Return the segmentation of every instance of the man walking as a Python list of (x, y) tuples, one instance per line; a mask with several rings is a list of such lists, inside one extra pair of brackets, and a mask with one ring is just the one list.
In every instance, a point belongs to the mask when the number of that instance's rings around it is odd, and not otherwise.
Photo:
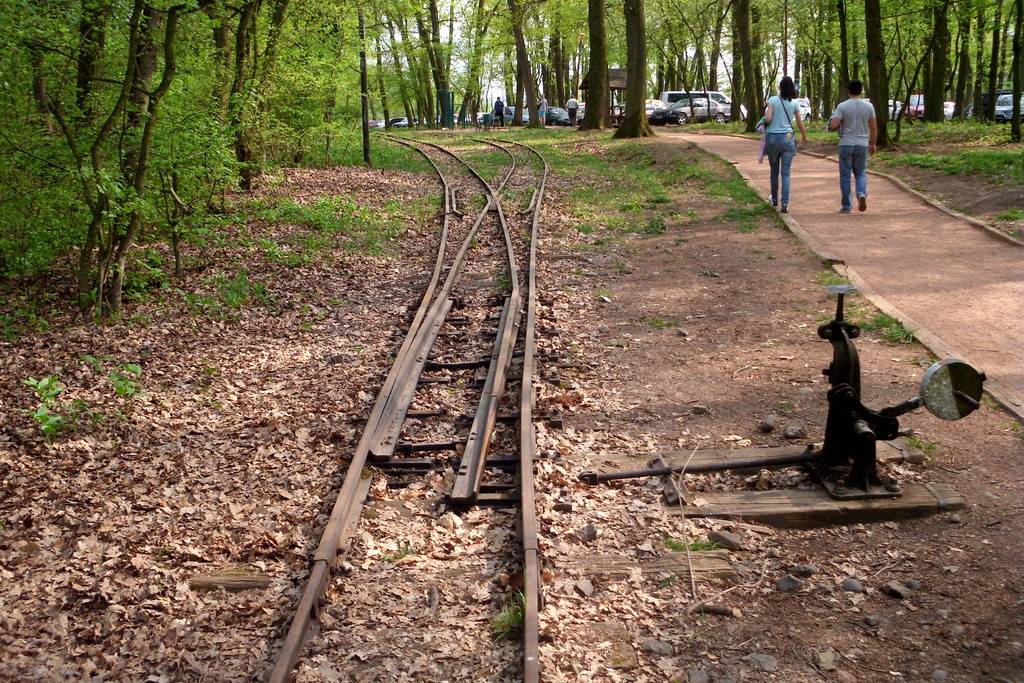
[(566, 108), (568, 112), (571, 127), (575, 127), (577, 124), (577, 117), (579, 105), (578, 101), (574, 96), (570, 96), (566, 103)]
[(840, 131), (839, 150), (839, 181), (841, 193), (841, 203), (840, 214), (850, 214), (852, 209), (850, 182), (852, 173), (854, 177), (859, 211), (864, 212), (867, 208), (867, 177), (866, 172), (868, 156), (876, 153), (877, 126), (874, 107), (871, 102), (862, 98), (863, 84), (858, 80), (850, 80), (847, 87), (849, 98), (839, 104), (829, 120), (828, 129)]
[(499, 127), (504, 127), (504, 103), (499, 95), (494, 103), (492, 111), (492, 119), (494, 119), (493, 123)]

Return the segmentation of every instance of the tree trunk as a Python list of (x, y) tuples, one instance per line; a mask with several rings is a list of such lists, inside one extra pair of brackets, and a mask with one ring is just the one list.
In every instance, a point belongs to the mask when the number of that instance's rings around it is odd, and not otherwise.
[(82, 0), (82, 13), (78, 25), (79, 39), (77, 61), (75, 99), (79, 114), (84, 120), (92, 120), (95, 109), (89, 99), (94, 81), (97, 75), (98, 63), (105, 44), (105, 26), (111, 9), (107, 3), (94, 0)]
[(762, 25), (760, 8), (749, 1), (751, 23), (750, 21), (752, 61), (754, 80), (756, 111), (763, 112), (765, 108), (765, 90), (764, 78), (762, 41)]
[(955, 95), (955, 107), (954, 116), (963, 120), (967, 101), (967, 92), (971, 69), (970, 60), (970, 14), (963, 13), (959, 21), (959, 32), (961, 36), (961, 40), (956, 78)]
[(865, 36), (867, 48), (868, 70), (870, 89), (869, 94), (875, 103), (877, 130), (877, 146), (883, 147), (888, 145), (888, 89), (880, 4), (879, 0), (865, 0), (864, 8), (865, 14)]
[(624, 0), (623, 9), (624, 13), (627, 47), (627, 81), (624, 118), (614, 135), (615, 138), (627, 138), (644, 137), (654, 135), (648, 123), (645, 107), (645, 99), (647, 84), (646, 38), (645, 32), (643, 0)]
[(534, 77), (529, 64), (529, 58), (523, 30), (524, 19), (518, 7), (517, 0), (506, 0), (511, 14), (516, 51), (517, 68), (521, 84), (525, 91), (526, 102), (529, 112), (529, 126), (534, 127), (539, 126), (538, 104), (536, 88)]
[(939, 122), (944, 120), (944, 95), (950, 36), (948, 21), (948, 8), (949, 4), (948, 0), (934, 9), (934, 28), (932, 38), (930, 79), (926, 78), (925, 87), (925, 108), (924, 115), (926, 121)]
[[(732, 75), (731, 79), (732, 91), (730, 114), (730, 120), (734, 122), (742, 120), (741, 105), (746, 104), (745, 79), (743, 67), (742, 50), (740, 46), (738, 22), (739, 12), (734, 2), (731, 13), (731, 25)], [(748, 113), (752, 113), (748, 108)]]
[(371, 159), (369, 117), (369, 91), (367, 65), (365, 19), (363, 5), (359, 3), (357, 12), (358, 16), (360, 80), (361, 121), (362, 133), (362, 146), (364, 163), (368, 166), (372, 164)]
[(719, 87), (718, 64), (721, 58), (721, 47), (724, 21), (726, 14), (722, 9), (720, 1), (716, 9), (717, 13), (713, 31), (713, 39), (711, 56), (709, 62), (709, 67), (707, 83), (710, 90), (717, 91)]
[(745, 128), (747, 132), (754, 132), (761, 112), (758, 108), (754, 74), (753, 55), (750, 34), (750, 0), (734, 0), (734, 6), (737, 34), (740, 46), (743, 76), (743, 88), (747, 111), (746, 124)]
[(975, 29), (975, 38), (976, 44), (973, 101), (973, 115), (976, 120), (983, 120), (987, 117), (983, 105), (984, 73), (984, 53), (986, 24), (985, 19), (985, 5), (977, 1), (977, 7)]
[(587, 87), (587, 104), (581, 128), (590, 130), (603, 129), (607, 126), (607, 102), (609, 94), (605, 7), (604, 0), (588, 0), (588, 24), (590, 45)]
[(1015, 21), (1013, 43), (1012, 78), (1011, 138), (1012, 142), (1020, 142), (1022, 138), (1021, 121), (1021, 110), (1022, 80), (1024, 68), (1024, 56), (1021, 55), (1024, 48), (1024, 10), (1024, 0), (1015, 0)]
[[(141, 115), (143, 119), (142, 134), (139, 145), (132, 186), (136, 197), (145, 197), (147, 180), (159, 105), (162, 98), (168, 91), (176, 74), (175, 46), (179, 16), (177, 7), (166, 12), (163, 46), (164, 65), (160, 83), (149, 95)], [(112, 247), (116, 246), (113, 256), (114, 270), (107, 299), (110, 313), (117, 315), (122, 308), (122, 293), (127, 255), (136, 240), (144, 219), (144, 208), (138, 207), (130, 212), (125, 230), (116, 239), (112, 236), (110, 242)], [(143, 83), (139, 81), (136, 85), (142, 87)], [(101, 287), (97, 287), (97, 292), (103, 291)]]
[(383, 118), (386, 128), (390, 127), (390, 119), (389, 102), (384, 77), (383, 58), (380, 38), (379, 34), (375, 34), (376, 66), (376, 73), (377, 83), (382, 110)]
[(411, 126), (414, 118), (412, 103), (409, 95), (405, 76), (404, 76), (401, 62), (396, 45), (396, 39), (394, 23), (389, 15), (387, 20), (390, 42), (390, 50), (395, 71), (397, 77), (399, 82), (399, 91), (408, 124)]
[(243, 94), (246, 90), (247, 75), (246, 70), (250, 49), (251, 34), (255, 26), (255, 17), (258, 4), (253, 0), (245, 4), (240, 11), (235, 35), (234, 76), (231, 89), (230, 105), (231, 109), (229, 119), (234, 130), (234, 149), (240, 172), (240, 188), (245, 191), (251, 190), (254, 173), (251, 163), (252, 153), (243, 123), (243, 113), (246, 105)]
[(993, 22), (991, 55), (988, 79), (988, 101), (985, 110), (985, 117), (988, 121), (994, 119), (995, 105), (998, 73), (1002, 17), (1002, 0), (996, 1), (996, 14)]
[(849, 58), (849, 43), (847, 29), (847, 15), (846, 0), (837, 0), (838, 17), (840, 32), (840, 68), (838, 88), (838, 96), (839, 102), (848, 98), (847, 85), (850, 79)]

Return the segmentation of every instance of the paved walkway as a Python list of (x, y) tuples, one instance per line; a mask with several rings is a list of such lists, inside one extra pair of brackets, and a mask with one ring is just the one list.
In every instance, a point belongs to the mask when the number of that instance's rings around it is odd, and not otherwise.
[[(918, 337), (938, 355), (956, 355), (986, 372), (991, 381), (986, 386), (1018, 415), (1024, 414), (1024, 249), (931, 206), (884, 177), (869, 175), (868, 211), (839, 215), (838, 163), (800, 153), (793, 163), (790, 216), (813, 250), (842, 259), (854, 281), (861, 281), (868, 296), (916, 332)], [(687, 134), (670, 136), (685, 139), (732, 162), (767, 195), (769, 190), (769, 163), (758, 164), (758, 142), (747, 139), (718, 135)]]

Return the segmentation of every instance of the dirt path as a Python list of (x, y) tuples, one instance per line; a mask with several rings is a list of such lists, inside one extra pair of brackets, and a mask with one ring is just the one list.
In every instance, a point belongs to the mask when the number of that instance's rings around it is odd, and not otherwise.
[[(838, 215), (839, 197), (836, 162), (800, 154), (794, 163), (790, 215), (813, 241), (812, 248), (843, 260), (855, 280), (862, 280), (871, 293), (889, 303), (901, 321), (938, 354), (953, 353), (987, 372), (993, 392), (1019, 414), (1024, 411), (1024, 350), (1019, 341), (1024, 335), (1024, 266), (1021, 249), (922, 202), (885, 178), (870, 176), (866, 214)], [(708, 135), (667, 135), (696, 144), (732, 162), (767, 194), (769, 185), (768, 164), (758, 165), (756, 142), (735, 137)]]

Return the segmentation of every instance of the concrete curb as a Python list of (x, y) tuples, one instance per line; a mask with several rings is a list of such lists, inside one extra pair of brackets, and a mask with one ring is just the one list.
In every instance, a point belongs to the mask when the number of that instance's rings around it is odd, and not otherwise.
[[(930, 330), (906, 314), (884, 297), (873, 290), (855, 270), (845, 264), (844, 260), (825, 251), (814, 238), (809, 235), (790, 214), (777, 214), (789, 231), (799, 238), (819, 258), (836, 272), (851, 281), (868, 301), (882, 312), (897, 320), (905, 327), (912, 332), (917, 340), (937, 357), (956, 357), (984, 370), (963, 354), (956, 351)], [(988, 378), (985, 384), (985, 393), (991, 398), (1006, 412), (1018, 420), (1024, 423), (1024, 405), (1012, 398), (1012, 394), (996, 379)], [(757, 195), (767, 202), (768, 197), (738, 165), (738, 163), (718, 153), (698, 145), (702, 151), (731, 165)], [(940, 206), (935, 206), (960, 219), (960, 214)], [(916, 191), (910, 190), (911, 193), (928, 200)], [(733, 134), (729, 136), (750, 140), (742, 136)], [(975, 219), (972, 224), (985, 226)], [(1009, 241), (1018, 242), (1012, 238), (1005, 236)], [(813, 153), (803, 152), (811, 156), (819, 156)], [(995, 229), (985, 228), (991, 232)], [(821, 154), (820, 158), (828, 158)]]

